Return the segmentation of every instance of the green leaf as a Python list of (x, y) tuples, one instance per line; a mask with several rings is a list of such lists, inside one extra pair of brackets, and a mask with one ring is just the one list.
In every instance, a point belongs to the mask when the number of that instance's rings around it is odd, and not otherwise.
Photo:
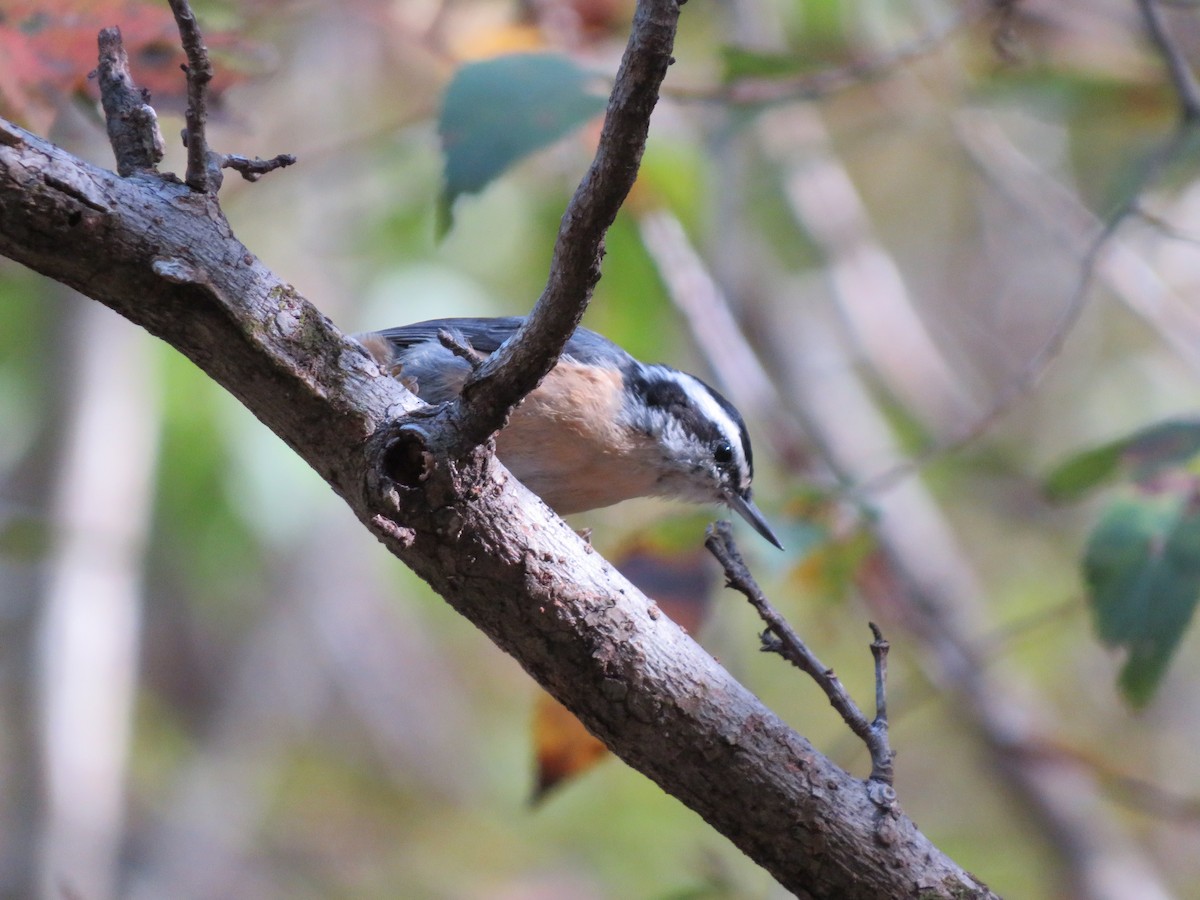
[(38, 562), (47, 555), (53, 536), (51, 527), (44, 519), (16, 516), (0, 522), (0, 559), (23, 562)]
[(797, 53), (776, 53), (757, 51), (733, 45), (727, 45), (720, 48), (720, 55), (722, 66), (722, 82), (728, 84), (742, 79), (755, 78), (771, 79), (791, 77), (799, 74), (807, 68), (812, 68), (811, 58)]
[(1169, 466), (1189, 464), (1200, 451), (1200, 422), (1185, 420), (1170, 420), (1139, 431), (1129, 438), (1124, 449), (1124, 455), (1132, 470), (1132, 476), (1135, 481), (1142, 481), (1153, 477)]
[(1112, 502), (1090, 537), (1083, 562), (1097, 636), (1107, 645), (1125, 648), (1128, 654), (1118, 683), (1128, 702), (1139, 708), (1151, 699), (1194, 612), (1200, 593), (1200, 506), (1195, 501), (1200, 483), (1193, 482), (1188, 493), (1127, 493)]
[(1146, 482), (1170, 467), (1189, 464), (1200, 452), (1200, 421), (1186, 420), (1169, 420), (1140, 430), (1128, 436), (1075, 455), (1057, 466), (1045, 479), (1043, 489), (1049, 498), (1056, 501), (1067, 501), (1077, 499), (1088, 491), (1114, 478), (1122, 471), (1128, 471), (1130, 478), (1137, 482)]
[(1082, 452), (1059, 464), (1044, 480), (1043, 489), (1048, 498), (1054, 501), (1063, 502), (1077, 499), (1093, 488), (1113, 478), (1119, 471), (1125, 440), (1121, 440)]
[(459, 69), (446, 90), (437, 126), (445, 157), (444, 209), (447, 213), (460, 193), (479, 191), (513, 163), (569, 133), (604, 109), (605, 99), (588, 89), (592, 78), (567, 57), (554, 54), (516, 54), (465, 65)]

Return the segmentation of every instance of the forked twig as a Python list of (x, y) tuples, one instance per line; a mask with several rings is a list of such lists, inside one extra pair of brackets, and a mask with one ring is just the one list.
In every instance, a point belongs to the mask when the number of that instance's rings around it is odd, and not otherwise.
[(1183, 50), (1176, 41), (1163, 16), (1159, 0), (1137, 0), (1137, 4), (1150, 39), (1163, 58), (1179, 100), (1182, 119), (1186, 122), (1194, 123), (1200, 120), (1200, 86)]
[(870, 723), (832, 670), (823, 665), (770, 602), (755, 581), (734, 542), (730, 523), (721, 521), (709, 526), (705, 545), (722, 566), (726, 574), (727, 586), (743, 593), (767, 625), (767, 630), (763, 635), (763, 649), (778, 653), (813, 678), (849, 727), (866, 745), (872, 761), (870, 780), (890, 786), (893, 781), (893, 753), (890, 748), (886, 712), (886, 663), (888, 644), (875, 624), (870, 625), (875, 639), (871, 646), (875, 662), (876, 688), (876, 717)]
[(256, 181), (268, 172), (294, 164), (297, 158), (291, 154), (280, 154), (268, 160), (215, 152), (209, 148), (206, 135), (208, 86), (213, 77), (213, 70), (199, 26), (188, 0), (168, 0), (176, 21), (187, 62), (183, 67), (187, 83), (187, 104), (183, 139), (187, 152), (186, 184), (197, 192), (215, 194), (222, 184), (222, 168), (230, 168), (240, 173), (246, 181)]

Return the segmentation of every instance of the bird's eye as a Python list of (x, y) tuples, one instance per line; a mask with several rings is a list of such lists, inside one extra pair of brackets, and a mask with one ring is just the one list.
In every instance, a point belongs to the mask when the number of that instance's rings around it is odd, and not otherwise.
[(713, 451), (714, 460), (719, 464), (724, 465), (733, 461), (733, 447), (727, 442), (722, 441), (714, 446)]

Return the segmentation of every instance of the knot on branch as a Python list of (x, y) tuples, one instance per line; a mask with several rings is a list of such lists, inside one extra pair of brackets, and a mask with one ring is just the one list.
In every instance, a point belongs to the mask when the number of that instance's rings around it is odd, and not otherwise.
[(384, 476), (399, 486), (411, 489), (419, 488), (431, 475), (436, 465), (436, 457), (428, 448), (429, 435), (420, 427), (412, 423), (398, 427), (385, 442), (380, 459), (379, 469)]

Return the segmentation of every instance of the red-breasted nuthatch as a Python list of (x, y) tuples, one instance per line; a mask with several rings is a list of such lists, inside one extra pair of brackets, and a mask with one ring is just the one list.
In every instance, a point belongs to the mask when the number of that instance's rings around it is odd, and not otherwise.
[[(779, 548), (783, 548), (751, 498), (752, 454), (748, 433), (740, 414), (725, 398), (696, 377), (664, 365), (642, 364), (608, 339), (579, 327), (568, 341), (556, 366), (513, 412), (507, 426), (496, 437), (496, 454), (513, 474), (560, 515), (605, 507), (638, 496), (660, 496), (694, 502), (720, 502), (739, 513), (758, 533)], [(521, 326), (521, 317), (438, 319), (355, 336), (379, 363), (427, 403), (435, 404), (456, 398), (471, 372), (471, 364), (442, 344), (438, 336), (443, 329), (482, 356), (492, 353)]]

